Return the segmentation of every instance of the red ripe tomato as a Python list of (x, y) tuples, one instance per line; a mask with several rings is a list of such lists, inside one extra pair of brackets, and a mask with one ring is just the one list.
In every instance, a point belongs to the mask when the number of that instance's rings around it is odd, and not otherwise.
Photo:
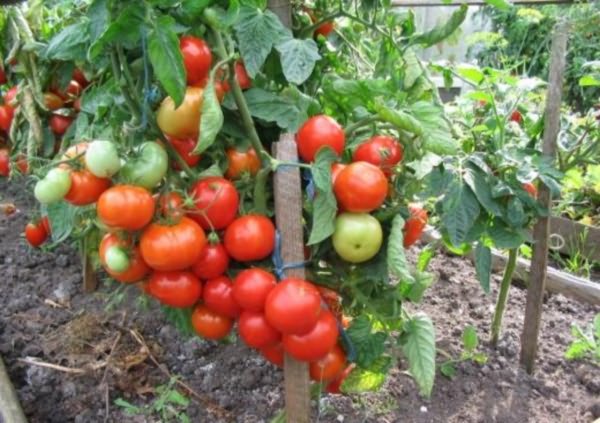
[(62, 98), (56, 94), (51, 92), (47, 92), (43, 94), (44, 98), (44, 103), (47, 109), (51, 111), (53, 111), (61, 108), (64, 104), (64, 102)]
[(89, 84), (89, 82), (85, 76), (82, 70), (78, 68), (75, 68), (73, 72), (72, 77), (81, 87), (82, 88), (86, 88)]
[(310, 363), (309, 371), (311, 379), (315, 381), (329, 381), (334, 379), (342, 373), (346, 366), (346, 355), (339, 345), (335, 345), (333, 349), (327, 353), (324, 357), (317, 361)]
[(8, 150), (9, 149), (0, 149), (0, 176), (7, 177), (9, 176), (10, 172), (10, 154)]
[(241, 89), (244, 90), (251, 88), (252, 84), (251, 80), (248, 74), (244, 65), (240, 60), (235, 63), (235, 70), (236, 78)]
[(527, 182), (522, 184), (523, 189), (529, 193), (532, 198), (537, 199), (538, 195), (538, 190), (536, 186), (532, 183), (531, 182)]
[(13, 86), (5, 93), (4, 98), (4, 103), (13, 107), (17, 105), (16, 97), (18, 92), (17, 90), (17, 86)]
[(156, 270), (165, 271), (183, 270), (192, 266), (199, 258), (206, 243), (206, 238), (204, 232), (197, 223), (187, 217), (183, 217), (179, 222), (172, 225), (153, 223), (144, 230), (140, 239), (140, 246), (143, 258), (150, 267)]
[(334, 150), (340, 156), (345, 146), (345, 136), (344, 131), (340, 125), (331, 117), (324, 115), (317, 115), (307, 120), (298, 131), (296, 138), (300, 157), (306, 162), (313, 162), (319, 149), (324, 146), (328, 146)]
[(86, 169), (79, 171), (71, 171), (70, 175), (71, 179), (71, 185), (70, 189), (64, 198), (65, 200), (74, 205), (81, 206), (91, 204), (97, 201), (102, 194), (104, 192), (111, 186), (111, 180), (106, 178), (100, 178), (94, 175)]
[(233, 324), (233, 320), (218, 314), (212, 311), (203, 305), (198, 305), (193, 311), (191, 320), (194, 328), (197, 334), (207, 339), (218, 340), (225, 338), (231, 331)]
[(50, 224), (49, 220), (47, 216), (43, 216), (41, 220), (40, 221), (42, 225), (49, 236), (52, 233)]
[(234, 300), (245, 310), (257, 312), (263, 312), (266, 300), (271, 290), (276, 287), (277, 282), (275, 276), (265, 270), (258, 268), (251, 268), (238, 273), (234, 280), (233, 291)]
[(49, 120), (49, 124), (52, 131), (55, 135), (59, 136), (63, 135), (67, 131), (71, 124), (74, 119), (71, 117), (53, 114)]
[(82, 111), (81, 110), (81, 97), (80, 97), (76, 99), (75, 100), (73, 103), (73, 109), (78, 112)]
[(393, 167), (401, 161), (403, 156), (403, 149), (401, 144), (395, 138), (388, 136), (376, 135), (371, 138), (359, 146), (355, 151), (353, 157), (353, 161), (365, 161), (381, 168), (384, 173), (388, 178), (393, 174)]
[(355, 162), (350, 164), (340, 172), (336, 179), (334, 186), (334, 191), (339, 204), (346, 211), (360, 213), (367, 213), (376, 209), (382, 205), (386, 198), (388, 191), (388, 182), (383, 172), (378, 167), (366, 162)]
[(261, 215), (247, 215), (238, 218), (231, 223), (225, 231), (224, 242), (225, 247), (229, 255), (236, 260), (241, 262), (250, 261), (261, 260), (269, 256), (273, 252), (275, 241), (275, 227), (270, 219)]
[(22, 174), (27, 174), (28, 172), (28, 162), (26, 156), (22, 154), (19, 154), (16, 158), (16, 165), (19, 170)]
[(222, 103), (226, 93), (230, 91), (230, 87), (228, 82), (226, 81), (215, 81), (215, 91), (219, 102)]
[(328, 21), (326, 22), (325, 22), (317, 28), (314, 32), (314, 36), (323, 35), (324, 37), (328, 37), (328, 35), (332, 32), (335, 27), (335, 25), (333, 21)]
[(119, 185), (110, 188), (103, 193), (98, 200), (97, 205), (97, 213), (100, 220), (105, 224), (114, 228), (128, 230), (138, 230), (149, 224), (153, 217), (155, 208), (155, 202), (150, 192), (141, 187), (129, 185)]
[(226, 153), (228, 161), (228, 167), (225, 176), (230, 180), (238, 179), (245, 173), (249, 173), (254, 176), (260, 169), (261, 163), (254, 149), (250, 148), (244, 152), (231, 148), (226, 150)]
[[(201, 155), (192, 154), (197, 144), (197, 139), (192, 138), (180, 139), (174, 138), (167, 135), (167, 138), (173, 147), (177, 152), (181, 156), (188, 166), (193, 167), (197, 165), (201, 159)], [(175, 161), (174, 166), (178, 169), (180, 168)]]
[(341, 374), (327, 385), (326, 390), (328, 393), (339, 394), (341, 393), (340, 388), (346, 377), (350, 374), (354, 367), (351, 363)]
[(405, 225), (403, 230), (404, 234), (404, 247), (408, 248), (420, 239), (424, 229), (428, 221), (428, 216), (427, 211), (415, 204), (410, 204), (409, 207), (410, 217), (406, 220)]
[(510, 120), (519, 124), (522, 122), (522, 115), (519, 110), (515, 110), (511, 113)]
[(14, 115), (14, 108), (9, 105), (0, 105), (0, 129), (9, 133), (12, 122)]
[(195, 211), (189, 216), (200, 224), (205, 229), (222, 229), (228, 226), (235, 218), (239, 204), (239, 195), (235, 187), (231, 182), (224, 178), (218, 177), (209, 177), (196, 182), (189, 193), (195, 201)]
[(321, 313), (321, 298), (318, 291), (314, 285), (304, 280), (297, 278), (287, 278), (275, 286), (268, 295), (265, 304), (265, 315), (269, 323), (275, 328), (284, 334), (293, 334), (302, 335), (308, 333), (313, 330), (318, 320)]
[(268, 323), (263, 313), (250, 311), (244, 311), (239, 318), (238, 327), (239, 334), (246, 344), (251, 347), (259, 349), (280, 343), (281, 339), (281, 334)]
[(82, 89), (81, 85), (75, 80), (71, 80), (65, 91), (61, 91), (56, 87), (51, 88), (51, 92), (55, 94), (61, 98), (64, 102), (68, 102), (75, 98), (79, 97), (81, 95)]
[(65, 197), (68, 202), (76, 206), (86, 206), (84, 205), (95, 203), (105, 190), (106, 191), (110, 185), (110, 179), (103, 178), (99, 178), (86, 169), (79, 171), (71, 171), (71, 188)]
[(173, 307), (182, 308), (190, 307), (197, 303), (201, 297), (202, 293), (202, 284), (193, 273), (186, 271), (172, 271), (168, 272), (154, 271), (150, 277), (146, 289), (147, 293), (157, 299), (163, 304)]
[(25, 230), (25, 236), (27, 240), (32, 247), (38, 247), (44, 243), (48, 236), (48, 234), (41, 220), (37, 222), (30, 222), (26, 225)]
[(286, 352), (299, 361), (306, 361), (310, 362), (319, 360), (326, 356), (336, 344), (339, 333), (336, 319), (331, 312), (324, 310), (320, 313), (317, 322), (310, 332), (300, 335), (283, 334), (283, 345)]
[(203, 80), (208, 76), (212, 62), (212, 55), (210, 49), (204, 40), (191, 36), (184, 36), (180, 38), (180, 49), (183, 56), (183, 59), (186, 72), (188, 85), (193, 85)]
[(283, 367), (284, 361), (284, 351), (281, 342), (271, 345), (265, 347), (260, 349), (261, 354), (270, 362), (275, 365), (279, 367)]
[(204, 303), (210, 310), (227, 317), (236, 318), (240, 315), (241, 311), (233, 296), (233, 288), (231, 280), (225, 276), (219, 276), (219, 277), (209, 280), (205, 283), (203, 297)]
[(199, 259), (192, 267), (192, 271), (200, 278), (206, 280), (215, 278), (225, 273), (229, 265), (229, 257), (222, 243), (218, 242), (213, 244), (209, 242), (204, 248)]
[(346, 168), (347, 164), (337, 163), (333, 163), (331, 169), (331, 173), (332, 183), (335, 184), (335, 182), (341, 171)]
[(0, 85), (3, 84), (4, 84), (8, 81), (7, 80), (6, 74), (4, 69), (0, 64)]
[(184, 214), (183, 207), (184, 209), (184, 201), (182, 197), (179, 193), (175, 192), (169, 192), (160, 196), (159, 199), (158, 204), (161, 215), (169, 219), (174, 220), (179, 220)]
[[(99, 251), (100, 261), (105, 270), (111, 277), (120, 282), (125, 283), (131, 283), (136, 282), (144, 278), (151, 270), (143, 259), (139, 247), (132, 245), (131, 240), (125, 239), (120, 239), (118, 235), (114, 233), (108, 233), (103, 238), (100, 244)], [(114, 272), (107, 266), (106, 259), (106, 252), (112, 247), (119, 247), (123, 249), (128, 253), (129, 263), (129, 267), (124, 272)]]

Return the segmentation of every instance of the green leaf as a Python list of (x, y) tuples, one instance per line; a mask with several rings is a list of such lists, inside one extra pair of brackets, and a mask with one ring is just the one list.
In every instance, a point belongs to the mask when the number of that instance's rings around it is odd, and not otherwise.
[(430, 31), (423, 33), (414, 35), (411, 39), (411, 44), (420, 44), (425, 48), (436, 44), (447, 38), (455, 32), (465, 19), (467, 14), (468, 8), (467, 4), (462, 4), (459, 9), (454, 12), (446, 22), (435, 27)]
[[(485, 104), (491, 104), (494, 100), (493, 96), (490, 93), (482, 91), (475, 90), (475, 91), (468, 92), (464, 97), (473, 100), (483, 102), (485, 102)], [(484, 126), (484, 128), (488, 128), (486, 127)]]
[(241, 54), (247, 71), (250, 77), (254, 78), (260, 70), (273, 47), (278, 44), (284, 36), (291, 37), (289, 30), (285, 29), (275, 14), (268, 10), (264, 11), (258, 8), (243, 6), (240, 11), (239, 19), (234, 27), (238, 41)]
[(451, 361), (445, 361), (440, 367), (440, 372), (445, 376), (450, 379), (454, 378), (456, 374), (456, 368), (453, 362)]
[(482, 242), (478, 242), (475, 251), (475, 265), (477, 277), (479, 281), (482, 288), (486, 294), (490, 294), (490, 286), (491, 268), (492, 260), (491, 249), (483, 244)]
[(403, 111), (394, 110), (384, 105), (379, 105), (377, 108), (377, 114), (381, 119), (394, 125), (400, 129), (410, 132), (416, 135), (423, 135), (424, 130), (420, 122), (411, 115)]
[(114, 402), (115, 405), (122, 408), (126, 414), (133, 415), (141, 414), (143, 413), (143, 409), (132, 404), (121, 398), (117, 398)]
[(321, 57), (319, 53), (317, 43), (312, 39), (299, 39), (289, 38), (276, 45), (276, 49), (281, 55), (281, 64), (284, 75), (287, 81), (297, 85), (301, 84), (309, 78), (313, 71), (316, 63)]
[(190, 308), (176, 308), (163, 305), (162, 304), (161, 308), (164, 313), (167, 320), (174, 325), (179, 332), (186, 337), (194, 336), (195, 332), (191, 323), (192, 309)]
[(423, 248), (419, 254), (417, 261), (416, 267), (418, 271), (423, 272), (425, 271), (435, 254), (435, 248), (428, 244)]
[(411, 88), (415, 83), (418, 78), (422, 75), (424, 71), (420, 64), (419, 60), (414, 50), (410, 47), (406, 49), (403, 57), (405, 65), (404, 68), (405, 75), (404, 76), (404, 88), (407, 89)]
[(480, 208), (479, 203), (467, 185), (458, 180), (454, 180), (451, 184), (448, 191), (444, 197), (442, 205), (443, 213), (441, 218), (442, 223), (448, 234), (449, 239), (454, 246), (459, 246), (466, 238), (469, 231), (474, 224), (480, 212)]
[(518, 248), (525, 240), (520, 233), (507, 226), (499, 219), (495, 219), (493, 225), (488, 228), (488, 234), (492, 240), (495, 246), (500, 249), (509, 249)]
[(520, 227), (524, 225), (526, 221), (527, 217), (524, 210), (522, 202), (516, 197), (511, 197), (508, 202), (506, 215), (506, 219), (509, 224), (514, 227)]
[(351, 325), (346, 331), (356, 351), (356, 363), (361, 367), (368, 367), (381, 357), (385, 350), (385, 342), (388, 336), (385, 332), (374, 332), (370, 320), (366, 315), (361, 315), (353, 320)]
[(130, 45), (135, 43), (140, 39), (142, 26), (145, 20), (146, 14), (146, 6), (144, 2), (131, 2), (123, 9), (119, 15), (92, 44), (88, 51), (88, 60), (91, 61), (100, 55), (109, 44), (113, 42)]
[(415, 178), (419, 180), (430, 174), (432, 170), (442, 162), (442, 157), (436, 154), (430, 152), (426, 152), (424, 156), (419, 159), (405, 165), (411, 168), (415, 171)]
[(275, 93), (258, 88), (252, 88), (244, 93), (250, 112), (254, 117), (270, 122), (274, 122), (281, 128), (295, 133), (308, 118), (307, 112), (312, 100), (296, 90), (289, 89), (285, 90), (281, 93)]
[(387, 249), (387, 264), (389, 272), (401, 280), (410, 283), (416, 282), (411, 274), (405, 254), (404, 243), (403, 245), (404, 235), (403, 230), (405, 225), (405, 221), (402, 216), (399, 214), (394, 217), (392, 222), (392, 226), (390, 231)]
[[(456, 71), (460, 76), (478, 85), (484, 80), (484, 74), (482, 70), (478, 67), (474, 65), (466, 64), (462, 64), (456, 67)], [(479, 91), (480, 94), (484, 92)], [(491, 95), (490, 100), (491, 102)]]
[(110, 20), (110, 16), (107, 4), (108, 0), (94, 0), (92, 4), (89, 6), (87, 15), (89, 19), (89, 34), (90, 40), (96, 40), (105, 30), (109, 24)]
[(430, 396), (432, 390), (435, 377), (435, 356), (436, 352), (435, 341), (435, 330), (432, 322), (429, 317), (422, 315), (416, 315), (410, 320), (405, 322), (404, 329), (400, 339), (403, 352), (408, 361), (410, 372), (420, 389), (420, 393), (425, 396)]
[(475, 351), (479, 343), (479, 341), (476, 329), (470, 325), (464, 329), (462, 336), (463, 347), (466, 351), (471, 352)]
[(384, 384), (387, 374), (392, 363), (391, 357), (387, 356), (383, 356), (376, 360), (369, 368), (362, 368), (358, 367), (352, 370), (351, 372), (342, 383), (340, 390), (345, 393), (349, 394), (356, 393), (360, 393), (368, 391), (377, 391)]
[(181, 5), (182, 13), (186, 18), (199, 18), (202, 16), (202, 12), (212, 3), (212, 0), (184, 0)]
[(503, 212), (500, 205), (492, 196), (492, 189), (489, 183), (488, 176), (483, 172), (477, 169), (471, 168), (467, 168), (464, 175), (464, 181), (469, 186), (479, 202), (489, 213), (495, 216), (501, 216)]
[(210, 147), (214, 142), (224, 123), (224, 116), (216, 92), (214, 84), (215, 71), (213, 69), (209, 82), (205, 88), (203, 94), (203, 99), (198, 142), (194, 150), (193, 154), (200, 154)]
[(590, 86), (600, 86), (600, 79), (597, 78), (593, 75), (583, 75), (579, 80), (579, 86), (585, 87)]
[(51, 38), (43, 54), (47, 59), (56, 60), (72, 61), (84, 59), (86, 46), (89, 40), (89, 31), (90, 23), (85, 18), (82, 21), (64, 28), (61, 31)]
[(166, 399), (167, 401), (180, 406), (187, 407), (191, 401), (182, 394), (176, 390), (174, 389), (170, 389), (167, 394)]
[(72, 231), (76, 222), (75, 221), (79, 208), (72, 205), (65, 201), (62, 201), (50, 204), (45, 206), (45, 213), (48, 217), (49, 222), (52, 229), (51, 234), (53, 242), (56, 244), (61, 242), (68, 238)]
[(316, 194), (312, 216), (312, 224), (309, 238), (308, 245), (318, 244), (332, 235), (335, 228), (335, 218), (337, 211), (337, 202), (332, 190), (331, 169), (331, 164), (337, 160), (337, 156), (333, 150), (327, 146), (319, 150), (311, 169), (312, 175), (316, 190)]
[(444, 118), (443, 109), (429, 102), (421, 101), (411, 105), (409, 110), (412, 116), (419, 122), (422, 132), (423, 146), (424, 150), (443, 156), (457, 154), (459, 148), (459, 144), (452, 136), (451, 128), (448, 123)]
[(178, 37), (174, 30), (175, 20), (169, 16), (161, 16), (155, 23), (152, 31), (149, 35), (149, 43), (148, 47), (149, 57), (158, 80), (164, 88), (168, 95), (172, 97), (177, 108), (181, 104), (184, 98), (186, 89), (186, 75)]
[(511, 8), (512, 6), (508, 1), (504, 0), (485, 0), (486, 3), (501, 10), (507, 10)]
[(425, 292), (435, 281), (434, 277), (431, 273), (418, 271), (420, 272), (416, 272), (414, 279), (415, 279), (414, 283), (407, 283), (403, 281), (400, 286), (400, 289), (404, 291), (403, 293), (403, 297), (414, 303), (419, 303), (422, 299)]

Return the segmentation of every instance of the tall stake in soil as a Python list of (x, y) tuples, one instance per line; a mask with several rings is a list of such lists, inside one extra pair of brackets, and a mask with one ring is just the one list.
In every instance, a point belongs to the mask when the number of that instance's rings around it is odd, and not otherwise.
[(512, 281), (512, 277), (515, 269), (517, 258), (517, 249), (510, 249), (508, 260), (504, 273), (500, 288), (492, 323), (490, 341), (493, 347), (496, 347), (499, 337), (501, 326), (503, 316), (508, 297), (509, 289)]
[[(524, 326), (521, 338), (521, 345), (520, 362), (525, 368), (528, 373), (532, 373), (537, 352), (538, 338), (541, 321), (543, 298), (545, 288), (548, 262), (549, 216), (540, 218), (534, 227), (533, 235), (534, 243), (526, 305)], [(544, 122), (544, 131), (542, 152), (544, 156), (554, 162), (556, 157), (557, 139), (560, 128), (560, 109), (562, 97), (563, 77), (565, 67), (567, 40), (567, 23), (560, 22), (554, 27), (552, 43), (548, 90)], [(550, 210), (551, 206), (551, 196), (549, 188), (544, 184), (540, 184), (538, 200), (541, 206)]]

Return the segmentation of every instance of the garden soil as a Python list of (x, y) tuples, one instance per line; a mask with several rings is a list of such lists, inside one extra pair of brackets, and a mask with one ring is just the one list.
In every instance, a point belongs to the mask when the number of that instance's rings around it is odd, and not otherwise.
[[(128, 413), (114, 402), (123, 400), (140, 407), (154, 403), (157, 387), (168, 383), (172, 374), (196, 393), (179, 388), (191, 400), (185, 412), (192, 422), (268, 422), (283, 407), (282, 372), (238, 341), (222, 344), (181, 336), (155, 305), (141, 307), (135, 286), (115, 293), (116, 286), (102, 282), (99, 290), (91, 294), (83, 294), (79, 256), (74, 249), (64, 245), (49, 253), (32, 250), (21, 235), (33, 205), (22, 184), (0, 182), (0, 203), (14, 203), (18, 210), (10, 216), (0, 215), (0, 351), (29, 421), (33, 423), (151, 422), (161, 422), (160, 414)], [(431, 268), (439, 277), (418, 308), (434, 319), (438, 348), (453, 357), (459, 357), (462, 351), (461, 335), (465, 327), (473, 324), (482, 340), (479, 350), (487, 355), (489, 361), (482, 365), (471, 362), (459, 363), (452, 381), (438, 373), (431, 399), (422, 398), (406, 370), (406, 362), (401, 358), (382, 391), (359, 396), (323, 395), (313, 401), (314, 421), (333, 422), (589, 422), (600, 417), (600, 368), (589, 362), (568, 362), (562, 357), (571, 339), (570, 324), (588, 325), (600, 308), (576, 302), (559, 295), (548, 296), (545, 303), (536, 373), (530, 377), (518, 368), (518, 358), (526, 292), (516, 286), (511, 290), (501, 338), (497, 350), (487, 347), (487, 338), (499, 276), (495, 274), (492, 295), (486, 296), (476, 282), (474, 270), (469, 261), (440, 254), (432, 261)], [(411, 312), (417, 312), (417, 306), (410, 305)]]

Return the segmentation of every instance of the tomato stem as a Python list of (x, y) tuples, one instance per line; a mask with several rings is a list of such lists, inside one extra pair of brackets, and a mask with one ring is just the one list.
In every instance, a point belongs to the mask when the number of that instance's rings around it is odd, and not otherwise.
[[(241, 88), (237, 80), (233, 62), (229, 62), (229, 83), (244, 126), (249, 135), (250, 141), (253, 147), (258, 154), (264, 167), (264, 162), (269, 163), (273, 160), (272, 156), (266, 151), (257, 132), (250, 112)], [(222, 60), (227, 59), (228, 55), (223, 38), (220, 32), (213, 27), (211, 27), (214, 34), (217, 45), (217, 53)]]
[(139, 122), (141, 117), (140, 111), (137, 105), (128, 90), (127, 81), (121, 78), (121, 64), (117, 52), (113, 49), (110, 54), (113, 75), (119, 87), (127, 105), (132, 116), (135, 122)]
[(347, 127), (344, 132), (345, 132), (346, 137), (350, 136), (353, 132), (361, 128), (362, 127), (367, 126), (380, 120), (381, 119), (377, 116), (369, 116), (359, 120), (353, 124), (348, 126)]
[(264, 215), (267, 213), (267, 194), (266, 185), (271, 171), (271, 167), (265, 167), (260, 170), (256, 176), (253, 196), (254, 204), (254, 208), (257, 213)]
[(508, 260), (504, 273), (500, 288), (492, 323), (490, 341), (493, 347), (497, 346), (503, 316), (514, 271), (516, 266), (517, 256), (517, 249), (510, 249)]

